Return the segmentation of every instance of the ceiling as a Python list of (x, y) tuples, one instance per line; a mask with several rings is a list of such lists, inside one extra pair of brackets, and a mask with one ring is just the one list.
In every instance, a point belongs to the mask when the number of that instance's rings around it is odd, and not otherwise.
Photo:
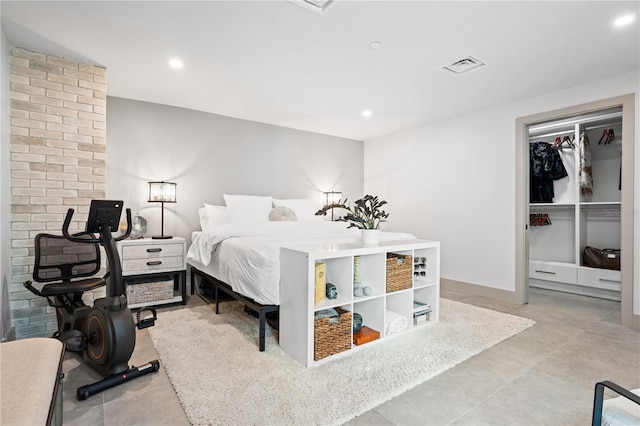
[[(437, 121), (639, 70), (640, 50), (639, 14), (640, 2), (594, 1), (469, 1), (374, 1), (336, 0), (324, 14), (317, 14), (286, 0), (238, 1), (118, 1), (46, 2), (1, 1), (2, 28), (12, 45), (101, 65), (107, 67), (108, 95), (181, 107), (358, 140), (365, 140)], [(486, 63), (484, 67), (454, 77), (440, 68), (470, 55)], [(636, 20), (624, 28), (614, 27), (613, 22), (620, 15), (632, 13)], [(179, 71), (166, 65), (175, 56), (185, 63)], [(372, 41), (381, 42), (378, 49), (368, 48)], [(366, 108), (373, 113), (369, 118), (361, 115)]]

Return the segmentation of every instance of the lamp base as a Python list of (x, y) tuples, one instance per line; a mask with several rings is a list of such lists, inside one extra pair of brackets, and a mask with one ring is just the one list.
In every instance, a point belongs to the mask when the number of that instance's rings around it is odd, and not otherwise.
[(150, 238), (155, 239), (171, 239), (174, 237), (172, 236), (160, 235), (162, 236), (153, 236)]

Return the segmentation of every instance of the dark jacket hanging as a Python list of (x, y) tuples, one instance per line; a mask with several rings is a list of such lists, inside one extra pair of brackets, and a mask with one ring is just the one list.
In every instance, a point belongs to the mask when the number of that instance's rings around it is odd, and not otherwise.
[(554, 192), (553, 185), (553, 181), (566, 177), (568, 175), (558, 151), (558, 150), (551, 148), (551, 144), (544, 142), (535, 142), (530, 144), (530, 203), (549, 203), (553, 202)]

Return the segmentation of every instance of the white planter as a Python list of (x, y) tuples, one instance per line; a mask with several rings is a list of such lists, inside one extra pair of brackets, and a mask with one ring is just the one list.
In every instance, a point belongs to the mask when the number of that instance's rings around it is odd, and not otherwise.
[(378, 229), (363, 229), (361, 230), (362, 234), (362, 240), (363, 244), (370, 245), (376, 244), (379, 242), (380, 230)]

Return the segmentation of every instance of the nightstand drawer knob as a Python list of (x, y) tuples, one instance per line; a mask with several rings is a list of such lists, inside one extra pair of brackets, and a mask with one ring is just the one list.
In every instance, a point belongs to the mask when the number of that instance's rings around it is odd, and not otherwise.
[(162, 250), (162, 248), (150, 248), (146, 250), (146, 251), (150, 253), (161, 252)]
[(150, 261), (145, 263), (149, 266), (161, 265), (162, 263), (162, 261)]

